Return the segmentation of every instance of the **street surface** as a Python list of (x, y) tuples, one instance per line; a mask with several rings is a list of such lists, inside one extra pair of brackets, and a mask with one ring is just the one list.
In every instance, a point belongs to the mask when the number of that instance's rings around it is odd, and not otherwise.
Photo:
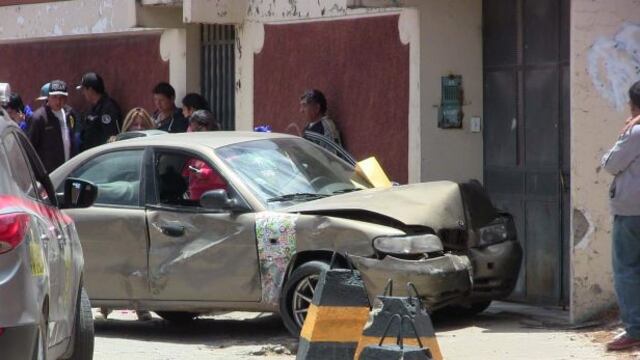
[[(136, 321), (135, 312), (118, 311), (111, 314), (108, 321), (96, 320), (96, 343), (94, 360), (165, 360), (182, 359), (186, 360), (239, 359), (295, 359), (296, 340), (289, 336), (277, 316), (269, 314), (234, 312), (203, 318), (187, 326), (172, 325), (154, 316), (154, 320), (146, 322)], [(503, 359), (639, 359), (640, 353), (631, 352), (614, 354), (604, 352), (602, 343), (610, 334), (609, 329), (600, 328), (581, 330), (567, 330), (567, 326), (561, 324), (566, 313), (504, 303), (498, 303), (480, 316), (470, 319), (436, 319), (435, 324), (439, 344), (446, 359), (482, 359), (486, 360)]]

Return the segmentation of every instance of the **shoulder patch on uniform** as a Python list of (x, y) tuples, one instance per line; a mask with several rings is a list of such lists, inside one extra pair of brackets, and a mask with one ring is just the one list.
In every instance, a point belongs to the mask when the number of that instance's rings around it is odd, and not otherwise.
[(112, 120), (111, 116), (108, 114), (103, 114), (101, 118), (102, 123), (106, 125), (110, 124)]

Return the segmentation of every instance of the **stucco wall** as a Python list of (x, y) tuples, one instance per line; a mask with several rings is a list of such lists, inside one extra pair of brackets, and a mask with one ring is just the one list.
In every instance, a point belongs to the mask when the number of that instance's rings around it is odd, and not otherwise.
[(613, 177), (600, 170), (600, 159), (604, 152), (612, 145), (628, 114), (626, 92), (633, 81), (640, 78), (640, 0), (573, 0), (571, 14), (571, 142), (572, 164), (571, 168), (572, 190), (572, 281), (571, 312), (573, 320), (578, 321), (591, 317), (601, 310), (615, 303), (612, 282), (610, 240), (611, 220), (607, 203), (608, 187)]
[(0, 41), (55, 36), (63, 36), (107, 33), (117, 31), (128, 31), (136, 25), (136, 0), (74, 0), (30, 5), (0, 6)]
[[(483, 101), (482, 48), (482, 2), (475, 0), (414, 0), (400, 2), (404, 6), (415, 6), (419, 11), (421, 60), (420, 76), (421, 116), (421, 147), (422, 151), (421, 176), (422, 181), (443, 180), (465, 181), (471, 178), (483, 180), (483, 152), (482, 133), (470, 133), (469, 122), (472, 116), (482, 116)], [(462, 75), (464, 95), (464, 116), (462, 129), (441, 129), (437, 128), (438, 110), (435, 106), (441, 102), (441, 77), (451, 74)]]

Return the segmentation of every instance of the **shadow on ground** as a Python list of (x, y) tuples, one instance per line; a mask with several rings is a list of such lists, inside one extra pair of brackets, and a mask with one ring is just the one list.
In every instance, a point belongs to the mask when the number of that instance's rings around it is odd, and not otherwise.
[(577, 324), (570, 324), (568, 311), (555, 307), (537, 307), (514, 303), (500, 302), (494, 302), (487, 310), (474, 316), (463, 317), (451, 312), (441, 312), (434, 314), (432, 318), (436, 332), (452, 331), (470, 327), (477, 327), (488, 333), (541, 333), (562, 330), (575, 330), (598, 326), (600, 322)]
[(181, 344), (192, 344), (201, 345), (213, 348), (222, 348), (241, 345), (268, 345), (279, 344), (291, 349), (295, 347), (296, 339), (290, 336), (277, 315), (269, 314), (252, 314), (249, 318), (233, 319), (228, 317), (218, 318), (207, 317), (198, 319), (187, 324), (176, 324), (155, 317), (150, 321), (140, 321), (125, 319), (95, 320), (95, 332), (97, 337), (118, 338), (156, 342), (163, 342)]

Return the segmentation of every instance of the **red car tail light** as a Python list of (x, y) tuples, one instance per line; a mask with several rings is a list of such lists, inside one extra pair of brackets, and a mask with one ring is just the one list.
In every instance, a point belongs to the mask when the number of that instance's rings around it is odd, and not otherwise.
[(4, 214), (0, 215), (0, 254), (8, 252), (17, 247), (23, 240), (28, 227), (30, 216), (24, 213), (13, 213), (9, 214)]

